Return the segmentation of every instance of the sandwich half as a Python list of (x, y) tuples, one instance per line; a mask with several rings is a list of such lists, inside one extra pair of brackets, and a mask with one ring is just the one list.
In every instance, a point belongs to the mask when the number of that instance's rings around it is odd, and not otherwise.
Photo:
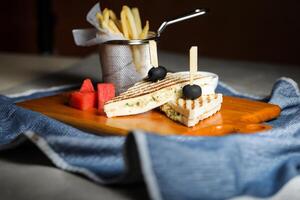
[[(189, 83), (189, 72), (179, 72), (177, 73), (168, 73), (165, 79), (157, 82), (152, 82), (145, 80), (137, 83), (132, 87), (125, 92), (116, 97), (109, 101), (104, 105), (104, 110), (108, 118), (109, 117), (124, 116), (138, 114), (146, 112), (159, 107), (164, 104), (171, 101), (176, 99), (182, 96), (182, 87)], [(209, 73), (203, 72), (198, 72), (194, 78), (194, 84), (199, 85), (202, 89), (202, 94), (213, 94), (217, 84), (218, 80), (217, 75)]]
[(205, 119), (211, 116), (217, 112), (221, 109), (222, 99), (222, 94), (210, 94), (208, 95), (203, 95), (200, 97), (194, 100), (188, 100), (181, 98), (171, 101), (161, 106), (160, 108), (169, 118), (173, 120), (181, 123), (189, 127), (195, 126), (200, 121)]

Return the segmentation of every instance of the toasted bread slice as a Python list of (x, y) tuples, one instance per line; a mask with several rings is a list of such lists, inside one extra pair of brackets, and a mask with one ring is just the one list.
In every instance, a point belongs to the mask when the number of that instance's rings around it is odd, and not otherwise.
[(180, 98), (174, 101), (171, 101), (165, 104), (160, 107), (163, 112), (171, 119), (175, 121), (179, 122), (189, 127), (195, 126), (200, 121), (209, 117), (219, 111), (221, 107), (222, 101), (222, 94), (212, 94), (208, 95), (203, 95), (197, 99), (195, 100), (187, 100)]
[[(157, 82), (150, 82), (145, 80), (137, 83), (127, 91), (107, 102), (104, 107), (104, 110), (108, 118), (109, 117), (122, 116), (138, 114), (146, 112), (158, 107), (172, 100), (176, 99), (182, 95), (182, 87), (189, 83), (189, 72), (179, 72), (177, 73), (168, 73), (165, 79)], [(202, 72), (198, 72), (195, 76), (194, 80), (194, 84), (200, 85), (204, 94), (210, 94), (214, 93), (218, 80), (218, 76), (210, 73)]]

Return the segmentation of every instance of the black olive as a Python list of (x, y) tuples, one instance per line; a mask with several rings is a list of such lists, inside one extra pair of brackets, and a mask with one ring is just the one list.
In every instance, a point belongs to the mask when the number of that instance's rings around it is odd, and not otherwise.
[(150, 81), (155, 82), (159, 80), (163, 80), (166, 76), (167, 75), (167, 71), (165, 67), (159, 66), (157, 67), (153, 67), (149, 70), (148, 75), (149, 82)]
[(198, 85), (192, 85), (188, 84), (190, 85), (185, 85), (183, 88), (183, 95), (186, 99), (190, 99), (192, 100), (196, 99), (202, 95), (202, 90), (200, 86)]

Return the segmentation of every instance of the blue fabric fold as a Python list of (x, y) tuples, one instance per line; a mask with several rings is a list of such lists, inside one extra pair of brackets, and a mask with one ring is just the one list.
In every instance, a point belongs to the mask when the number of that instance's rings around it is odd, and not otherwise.
[[(144, 180), (153, 199), (226, 199), (244, 195), (259, 197), (268, 197), (273, 195), (292, 178), (300, 174), (300, 94), (297, 84), (289, 78), (281, 78), (274, 85), (269, 97), (263, 99), (259, 97), (243, 94), (236, 91), (222, 83), (218, 85), (217, 91), (227, 95), (258, 100), (258, 99), (276, 104), (281, 107), (282, 111), (280, 118), (267, 122), (273, 126), (272, 130), (251, 135), (235, 134), (224, 137), (197, 137), (175, 136), (162, 136), (135, 130), (128, 137), (106, 136), (95, 135), (79, 130), (35, 112), (18, 107), (13, 104), (16, 99), (0, 96), (0, 146), (7, 145), (13, 142), (20, 136), (24, 135), (39, 147), (53, 162), (59, 168), (84, 175), (96, 182), (103, 184), (121, 183), (125, 184)], [(49, 95), (46, 91), (43, 96)], [(27, 96), (23, 99), (31, 98)], [(23, 98), (18, 97), (18, 101)]]

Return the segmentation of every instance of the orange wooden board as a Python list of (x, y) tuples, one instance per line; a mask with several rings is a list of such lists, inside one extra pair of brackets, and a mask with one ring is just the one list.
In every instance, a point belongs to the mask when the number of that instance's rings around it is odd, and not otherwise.
[(90, 131), (94, 133), (102, 133), (118, 135), (126, 135), (131, 130), (138, 129), (166, 135), (175, 134), (199, 136), (220, 136), (237, 132), (246, 133), (253, 133), (270, 129), (272, 127), (262, 123), (280, 116), (280, 108), (276, 105), (227, 96), (223, 97), (223, 103), (220, 111), (209, 118), (202, 121), (194, 127), (190, 128), (187, 127), (171, 120), (158, 110), (150, 111), (146, 113), (132, 116), (109, 118), (98, 114), (96, 109), (92, 109), (87, 111), (82, 111), (72, 108), (67, 104), (68, 100), (68, 93), (28, 101), (17, 104), (20, 106), (38, 112), (78, 128)]

